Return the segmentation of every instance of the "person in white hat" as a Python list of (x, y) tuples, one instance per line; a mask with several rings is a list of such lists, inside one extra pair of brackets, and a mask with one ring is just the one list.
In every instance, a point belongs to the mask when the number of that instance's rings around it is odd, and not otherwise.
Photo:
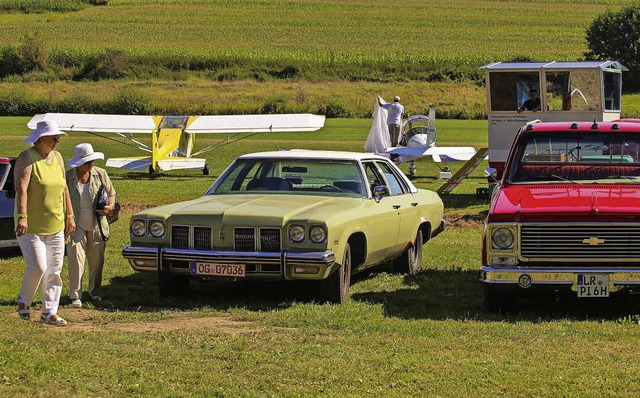
[(30, 320), (31, 314), (30, 306), (42, 281), (42, 306), (40, 322), (48, 324), (63, 326), (67, 324), (66, 320), (57, 315), (62, 288), (61, 272), (63, 264), (65, 238), (75, 231), (74, 215), (65, 179), (64, 162), (61, 155), (56, 150), (60, 137), (67, 134), (60, 130), (57, 123), (51, 120), (39, 121), (36, 128), (24, 142), (32, 144), (30, 148), (22, 152), (17, 159), (14, 171), (16, 191), (14, 219), (16, 236), (24, 258), (27, 264), (18, 298), (18, 315), (25, 320)]
[(404, 107), (400, 103), (400, 97), (395, 95), (393, 103), (383, 103), (382, 98), (378, 95), (378, 104), (382, 107), (388, 111), (387, 122), (390, 138), (390, 142), (392, 147), (397, 147), (400, 134), (400, 130), (402, 123), (402, 119), (404, 115)]
[[(104, 169), (94, 166), (94, 160), (104, 159), (104, 154), (100, 152), (95, 152), (91, 144), (87, 143), (81, 143), (74, 148), (74, 156), (66, 164), (72, 168), (66, 172), (67, 184), (70, 194), (71, 202), (76, 218), (77, 227), (67, 245), (67, 249), (69, 264), (69, 282), (70, 298), (74, 307), (78, 308), (82, 307), (82, 279), (86, 259), (89, 268), (88, 287), (88, 292), (94, 302), (102, 299), (101, 289), (106, 243), (109, 237), (109, 224), (105, 216), (114, 212), (115, 203), (115, 190), (108, 175)], [(96, 206), (100, 202), (103, 206)]]

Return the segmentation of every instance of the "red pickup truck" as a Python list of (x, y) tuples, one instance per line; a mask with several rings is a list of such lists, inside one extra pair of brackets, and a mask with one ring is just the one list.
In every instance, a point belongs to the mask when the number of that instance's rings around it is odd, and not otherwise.
[[(521, 128), (513, 143), (501, 181), (493, 192), (490, 208), (483, 234), (483, 247), (480, 279), (483, 284), (485, 308), (493, 311), (514, 306), (518, 297), (526, 295), (554, 294), (559, 295), (564, 293), (587, 298), (605, 298), (614, 294), (640, 292), (640, 120), (621, 120), (612, 122), (572, 122), (532, 123)], [(495, 174), (495, 169), (486, 169), (487, 175)]]

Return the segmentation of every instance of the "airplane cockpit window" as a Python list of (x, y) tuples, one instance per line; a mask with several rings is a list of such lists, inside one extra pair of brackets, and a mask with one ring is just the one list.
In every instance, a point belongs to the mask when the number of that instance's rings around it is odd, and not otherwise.
[(189, 116), (165, 116), (162, 121), (159, 127), (162, 129), (183, 129), (186, 125)]
[(540, 86), (539, 75), (537, 72), (489, 72), (490, 86), (491, 111), (517, 111), (529, 97), (530, 90), (539, 91)]

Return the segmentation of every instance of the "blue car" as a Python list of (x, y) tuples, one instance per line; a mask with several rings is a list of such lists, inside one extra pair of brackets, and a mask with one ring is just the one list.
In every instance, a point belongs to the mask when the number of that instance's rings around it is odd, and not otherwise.
[(0, 157), (0, 251), (18, 248), (18, 244), (16, 239), (14, 227), (14, 220), (13, 218), (14, 210), (15, 190), (13, 172), (13, 167), (15, 164), (15, 158)]

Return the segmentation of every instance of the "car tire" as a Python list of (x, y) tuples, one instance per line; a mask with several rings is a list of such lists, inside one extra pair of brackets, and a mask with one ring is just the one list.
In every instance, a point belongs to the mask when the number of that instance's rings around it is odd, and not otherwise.
[(345, 302), (349, 299), (349, 295), (351, 272), (351, 252), (349, 243), (345, 245), (344, 258), (341, 266), (326, 279), (321, 282), (321, 300), (324, 302), (329, 302), (335, 304), (340, 304)]
[(424, 245), (422, 230), (418, 230), (416, 236), (414, 245), (406, 250), (402, 255), (393, 261), (393, 271), (397, 274), (410, 274), (412, 275), (416, 273), (422, 268), (423, 250), (423, 243)]
[(158, 272), (158, 285), (159, 295), (162, 297), (168, 297), (186, 295), (190, 293), (190, 277), (182, 275), (176, 275), (168, 273), (162, 272)]
[(483, 286), (483, 305), (485, 310), (496, 313), (509, 311), (516, 308), (516, 294), (500, 290), (493, 286), (485, 283)]

